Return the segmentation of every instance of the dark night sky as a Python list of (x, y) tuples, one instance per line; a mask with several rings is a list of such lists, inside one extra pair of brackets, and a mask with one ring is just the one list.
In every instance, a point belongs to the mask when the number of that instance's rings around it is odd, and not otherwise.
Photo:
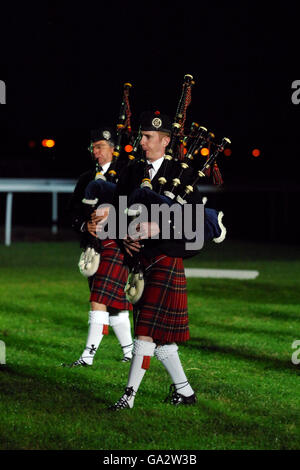
[[(34, 9), (24, 2), (21, 6), (11, 5), (2, 19), (6, 26), (2, 30), (0, 79), (5, 80), (7, 87), (7, 104), (0, 107), (1, 141), (1, 169), (3, 176), (13, 176), (20, 160), (27, 162), (35, 159), (37, 171), (51, 171), (51, 176), (65, 176), (76, 177), (86, 166), (89, 129), (102, 124), (116, 123), (122, 95), (122, 84), (127, 81), (132, 83), (131, 101), (133, 127), (144, 109), (157, 108), (174, 116), (185, 73), (192, 74), (196, 82), (192, 94), (192, 103), (188, 112), (188, 122), (197, 121), (215, 133), (218, 139), (228, 135), (231, 139), (233, 153), (229, 160), (219, 163), (230, 181), (277, 179), (296, 180), (295, 169), (299, 169), (298, 128), (300, 108), (291, 103), (291, 82), (297, 79), (296, 60), (296, 41), (297, 19), (291, 3), (289, 10), (276, 6), (263, 11), (258, 2), (245, 2), (232, 6), (227, 2), (203, 3), (199, 2), (148, 4), (141, 3), (139, 8), (124, 2), (85, 2), (82, 6), (69, 2), (51, 2), (51, 6), (40, 5)], [(29, 138), (40, 139), (46, 136), (53, 136), (57, 143), (54, 152), (45, 154), (40, 148), (29, 151), (27, 144)], [(249, 156), (252, 147), (261, 147), (262, 155), (259, 160)], [(23, 175), (29, 177), (34, 173), (29, 163), (22, 168)], [(285, 167), (283, 172), (278, 172), (278, 167)]]

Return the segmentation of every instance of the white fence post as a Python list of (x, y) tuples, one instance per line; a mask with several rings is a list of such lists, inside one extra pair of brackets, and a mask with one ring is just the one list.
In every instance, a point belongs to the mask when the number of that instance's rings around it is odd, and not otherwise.
[(6, 211), (5, 230), (5, 245), (10, 247), (11, 243), (11, 235), (12, 215), (12, 209), (13, 197), (13, 193), (8, 191), (6, 201)]
[(52, 195), (52, 226), (51, 231), (52, 229), (52, 234), (57, 234), (58, 230), (58, 224), (57, 226), (58, 218), (58, 196), (56, 192), (53, 192)]

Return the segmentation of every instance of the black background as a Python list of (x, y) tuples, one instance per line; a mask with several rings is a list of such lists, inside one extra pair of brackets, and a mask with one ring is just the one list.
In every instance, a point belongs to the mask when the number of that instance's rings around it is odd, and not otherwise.
[[(237, 213), (253, 213), (251, 224), (258, 227), (249, 238), (298, 240), (297, 230), (288, 236), (289, 224), (297, 208), (299, 169), (299, 147), (298, 143), (300, 107), (292, 103), (292, 82), (297, 79), (297, 2), (268, 6), (258, 2), (231, 3), (227, 2), (178, 2), (140, 3), (138, 7), (130, 2), (87, 2), (80, 4), (69, 2), (54, 2), (35, 5), (26, 2), (7, 5), (2, 11), (0, 79), (6, 82), (7, 104), (0, 106), (1, 142), (0, 177), (61, 177), (76, 178), (91, 165), (87, 150), (90, 128), (116, 123), (122, 96), (123, 82), (133, 83), (130, 98), (133, 128), (137, 129), (139, 114), (146, 109), (156, 109), (174, 116), (185, 73), (192, 74), (196, 83), (192, 91), (192, 102), (188, 110), (187, 126), (194, 120), (214, 132), (218, 141), (225, 135), (232, 140), (232, 156), (222, 156), (219, 162), (227, 189), (219, 202), (228, 212), (234, 236), (246, 238), (250, 233), (237, 223)], [(55, 149), (43, 149), (39, 143), (46, 137), (56, 139)], [(255, 159), (251, 154), (253, 148), (261, 149), (261, 156)], [(32, 139), (38, 143), (34, 149), (29, 148), (27, 142)], [(276, 228), (278, 216), (283, 227), (280, 234)]]

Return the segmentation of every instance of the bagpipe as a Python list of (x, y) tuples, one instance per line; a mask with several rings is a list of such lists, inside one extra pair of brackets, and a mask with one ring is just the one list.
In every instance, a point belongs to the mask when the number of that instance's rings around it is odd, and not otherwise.
[(99, 169), (99, 165), (100, 164), (96, 163), (96, 173), (95, 180), (100, 179), (104, 181), (108, 181), (112, 183), (116, 182), (118, 178), (118, 171), (117, 167), (124, 145), (123, 141), (126, 136), (129, 141), (132, 133), (131, 122), (131, 112), (129, 98), (129, 93), (132, 87), (132, 83), (126, 82), (123, 86), (123, 94), (117, 123), (116, 128), (116, 136), (114, 149), (113, 156), (109, 169), (104, 177), (103, 173)]
[[(114, 154), (113, 164), (110, 168), (112, 178), (108, 181), (104, 175), (98, 174), (96, 179), (87, 186), (85, 200), (87, 211), (87, 219), (101, 203), (112, 203), (117, 178), (116, 165), (120, 154), (122, 137), (126, 131), (130, 132), (131, 145), (128, 154), (128, 165), (132, 165), (138, 162), (144, 167), (141, 180), (137, 187), (129, 194), (127, 213), (128, 219), (132, 221), (141, 214), (141, 204), (149, 210), (153, 204), (167, 204), (170, 208), (176, 206), (182, 208), (190, 204), (195, 212), (198, 204), (204, 204), (199, 187), (200, 183), (212, 176), (214, 184), (222, 185), (223, 181), (216, 160), (230, 142), (229, 138), (223, 138), (220, 144), (216, 144), (214, 140), (214, 134), (196, 122), (192, 122), (189, 131), (185, 133), (185, 126), (188, 106), (191, 102), (191, 90), (195, 83), (192, 76), (187, 73), (184, 80), (174, 119), (170, 126), (170, 140), (165, 152), (163, 166), (154, 191), (151, 180), (147, 172), (147, 160), (143, 158), (137, 158), (140, 151), (140, 143), (144, 129), (141, 125), (134, 139), (131, 131), (128, 95), (131, 86), (124, 84), (124, 90), (117, 128), (117, 141)], [(141, 298), (144, 284), (144, 274), (141, 259), (143, 249), (133, 256), (132, 268), (125, 288), (126, 296), (133, 305)], [(204, 206), (204, 242), (213, 241), (217, 243), (223, 241), (226, 235), (226, 229), (222, 223), (223, 213)], [(100, 253), (101, 245), (98, 239), (90, 235), (91, 239), (80, 259), (79, 268), (83, 275), (91, 277), (96, 271), (100, 261)], [(152, 121), (155, 130), (160, 130), (161, 117), (158, 111)], [(209, 151), (205, 162), (201, 162), (202, 150), (205, 146)], [(178, 253), (178, 257), (187, 257), (199, 253), (184, 253), (181, 249)], [(97, 262), (93, 262), (95, 257), (99, 258)]]
[[(172, 126), (172, 132), (170, 138), (170, 144), (165, 151), (163, 173), (158, 179), (159, 186), (156, 191), (152, 191), (153, 187), (149, 176), (144, 176), (139, 187), (134, 190), (129, 198), (129, 205), (142, 204), (149, 210), (152, 204), (167, 203), (170, 207), (177, 203), (181, 206), (188, 204), (202, 203), (201, 194), (198, 189), (201, 180), (208, 179), (213, 174), (213, 183), (219, 185), (223, 183), (222, 177), (216, 161), (218, 157), (231, 142), (228, 138), (224, 137), (219, 145), (214, 142), (214, 134), (196, 122), (192, 122), (189, 133), (185, 134), (184, 125), (188, 106), (191, 102), (191, 88), (195, 83), (191, 75), (185, 75), (183, 87)], [(204, 234), (204, 240), (218, 242), (223, 240), (224, 228), (220, 223), (223, 215), (212, 209), (205, 207)], [(203, 148), (207, 148), (208, 154), (205, 163), (201, 163), (200, 155)], [(169, 176), (176, 166), (177, 175)], [(136, 215), (140, 215), (141, 210), (137, 209)], [(128, 213), (134, 216), (135, 212), (132, 210)]]
[[(219, 145), (214, 142), (214, 134), (196, 122), (192, 122), (189, 132), (185, 134), (184, 127), (188, 107), (191, 102), (191, 89), (195, 83), (191, 75), (185, 75), (182, 91), (173, 122), (169, 145), (165, 151), (163, 173), (158, 179), (159, 187), (154, 192), (151, 180), (146, 174), (146, 168), (147, 162), (145, 162), (145, 173), (139, 187), (132, 192), (129, 198), (129, 208), (126, 213), (133, 219), (142, 214), (142, 206), (146, 208), (148, 212), (153, 204), (167, 204), (170, 208), (176, 205), (182, 208), (187, 204), (191, 204), (193, 211), (197, 210), (197, 204), (206, 204), (198, 188), (202, 181), (212, 176), (214, 184), (222, 185), (223, 181), (216, 159), (231, 142), (228, 138), (224, 137)], [(204, 206), (203, 234), (204, 242), (213, 241), (218, 244), (225, 239), (226, 229), (222, 222), (224, 213)], [(128, 300), (133, 304), (137, 303), (141, 298), (144, 286), (144, 274), (141, 259), (143, 249), (137, 254), (133, 255), (135, 259), (134, 265), (129, 275), (125, 290)], [(196, 250), (192, 253), (186, 253), (184, 249), (179, 252), (180, 257), (194, 256), (201, 250)], [(209, 149), (205, 163), (201, 162), (200, 155), (203, 148)], [(177, 173), (174, 177), (173, 171), (175, 167)]]
[(125, 146), (125, 151), (127, 151), (128, 155), (129, 162), (127, 163), (132, 163), (137, 160), (136, 159), (137, 155), (139, 151), (140, 142), (142, 137), (141, 129), (139, 126), (139, 129), (135, 138), (132, 144), (133, 145), (128, 145), (128, 151), (126, 147)]

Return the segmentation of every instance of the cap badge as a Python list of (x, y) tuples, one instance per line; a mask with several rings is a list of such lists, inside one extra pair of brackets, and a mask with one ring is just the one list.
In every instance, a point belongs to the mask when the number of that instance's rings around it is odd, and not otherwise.
[(156, 128), (156, 129), (160, 128), (162, 124), (162, 120), (159, 118), (157, 117), (153, 119), (152, 122), (152, 126)]
[(109, 140), (111, 136), (111, 134), (108, 130), (104, 130), (103, 133), (103, 137), (107, 140)]

